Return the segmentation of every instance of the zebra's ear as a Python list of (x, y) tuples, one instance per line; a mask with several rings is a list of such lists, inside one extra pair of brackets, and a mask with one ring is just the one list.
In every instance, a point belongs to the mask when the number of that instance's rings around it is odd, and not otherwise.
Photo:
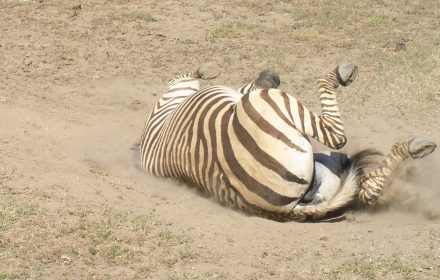
[(358, 73), (358, 67), (352, 63), (348, 63), (348, 64), (338, 66), (335, 70), (336, 76), (339, 82), (342, 86), (347, 86), (353, 82), (357, 77)]

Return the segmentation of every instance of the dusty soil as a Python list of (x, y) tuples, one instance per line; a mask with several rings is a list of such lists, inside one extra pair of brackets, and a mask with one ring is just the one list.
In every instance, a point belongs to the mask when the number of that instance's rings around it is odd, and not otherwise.
[[(334, 1), (325, 0), (301, 1), (256, 0), (207, 2), (194, 0), (182, 1), (50, 1), (0, 0), (0, 279), (440, 279), (440, 152), (406, 165), (392, 183), (379, 209), (349, 213), (348, 220), (336, 223), (279, 223), (238, 213), (198, 194), (182, 184), (150, 177), (138, 169), (136, 152), (130, 149), (138, 140), (146, 117), (171, 75), (193, 70), (208, 59), (216, 59), (223, 69), (222, 75), (204, 85), (221, 84), (238, 87), (267, 67), (280, 73), (283, 88), (316, 110), (320, 107), (315, 92), (316, 80), (339, 63), (353, 61), (360, 66), (360, 78), (350, 87), (341, 89), (339, 100), (349, 139), (344, 151), (352, 152), (365, 147), (374, 147), (385, 153), (394, 142), (418, 136), (440, 142), (440, 2), (436, 0), (418, 1)], [(316, 144), (317, 151), (326, 148)]]

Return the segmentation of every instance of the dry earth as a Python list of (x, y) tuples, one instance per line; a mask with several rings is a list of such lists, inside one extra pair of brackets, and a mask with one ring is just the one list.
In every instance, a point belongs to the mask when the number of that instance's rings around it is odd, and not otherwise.
[(194, 69), (208, 59), (216, 59), (224, 70), (221, 76), (206, 84), (222, 84), (238, 87), (268, 66), (281, 74), (283, 88), (316, 110), (320, 107), (315, 93), (316, 79), (341, 62), (353, 61), (360, 66), (360, 78), (350, 87), (341, 89), (339, 99), (349, 138), (345, 151), (352, 152), (367, 146), (386, 152), (393, 142), (420, 136), (440, 143), (440, 2), (436, 0), (418, 1), (412, 0), (338, 1), (322, 0), (302, 1), (256, 0), (207, 2), (198, 0), (176, 1), (127, 1), (123, 0), (57, 1), (0, 0), (0, 279), (440, 279), (440, 152), (405, 166), (392, 183), (381, 208), (374, 211), (350, 213), (347, 220), (336, 223), (279, 223), (238, 213), (201, 196), (182, 184), (150, 177), (137, 169), (137, 153), (129, 149), (138, 141), (146, 117), (171, 75)]

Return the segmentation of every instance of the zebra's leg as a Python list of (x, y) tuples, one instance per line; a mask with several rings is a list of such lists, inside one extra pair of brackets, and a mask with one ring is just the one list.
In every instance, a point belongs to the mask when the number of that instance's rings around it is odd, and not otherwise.
[(358, 68), (356, 65), (349, 63), (350, 64), (341, 65), (337, 67), (323, 78), (318, 80), (318, 91), (320, 99), (322, 114), (315, 120), (315, 124), (318, 129), (316, 134), (312, 131), (312, 137), (327, 146), (336, 149), (342, 148), (346, 143), (347, 139), (345, 135), (345, 131), (337, 103), (336, 90), (340, 85), (347, 86), (353, 82), (356, 78), (358, 73)]
[(264, 89), (277, 88), (280, 84), (280, 79), (278, 74), (277, 73), (270, 70), (265, 70), (261, 72), (260, 72), (259, 76), (254, 80), (250, 82), (238, 89), (238, 91), (242, 94), (247, 94), (254, 90), (259, 89)]
[(291, 119), (293, 119), (295, 126), (299, 131), (307, 136), (312, 138), (329, 147), (335, 149), (339, 149), (343, 147), (347, 140), (344, 127), (341, 118), (336, 98), (336, 90), (340, 85), (347, 86), (356, 79), (358, 71), (358, 67), (351, 63), (339, 66), (323, 78), (318, 80), (318, 92), (320, 96), (320, 100), (322, 113), (319, 116), (308, 109), (298, 101), (287, 95), (283, 98), (289, 99), (289, 106), (291, 109)]
[(364, 205), (373, 205), (377, 200), (392, 173), (399, 165), (403, 161), (408, 158), (422, 158), (428, 155), (434, 151), (436, 147), (435, 143), (418, 138), (416, 138), (406, 142), (399, 142), (394, 144), (389, 154), (377, 169), (367, 174), (361, 178), (360, 183), (359, 199)]

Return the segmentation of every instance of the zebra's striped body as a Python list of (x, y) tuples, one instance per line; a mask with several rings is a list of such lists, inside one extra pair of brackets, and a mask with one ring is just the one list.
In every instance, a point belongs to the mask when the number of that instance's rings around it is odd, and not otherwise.
[[(335, 90), (340, 84), (347, 85), (356, 77), (357, 67), (350, 64), (330, 73), (318, 82), (318, 90), (321, 102), (322, 114), (317, 116), (292, 96), (276, 88), (279, 84), (278, 76), (268, 72), (262, 72), (258, 79), (237, 90), (222, 86), (215, 86), (201, 90), (197, 79), (202, 77), (199, 71), (175, 77), (169, 82), (167, 91), (158, 102), (146, 123), (141, 139), (141, 157), (142, 165), (149, 173), (159, 176), (176, 178), (199, 188), (223, 203), (234, 206), (246, 212), (278, 220), (303, 220), (308, 217), (321, 217), (348, 204), (359, 191), (358, 169), (336, 176), (335, 182), (329, 185), (325, 195), (321, 190), (319, 201), (305, 202), (304, 196), (313, 186), (316, 173), (313, 150), (309, 138), (313, 138), (331, 148), (338, 149), (346, 144), (346, 139), (336, 100)], [(329, 178), (324, 167), (322, 174), (325, 178)]]

